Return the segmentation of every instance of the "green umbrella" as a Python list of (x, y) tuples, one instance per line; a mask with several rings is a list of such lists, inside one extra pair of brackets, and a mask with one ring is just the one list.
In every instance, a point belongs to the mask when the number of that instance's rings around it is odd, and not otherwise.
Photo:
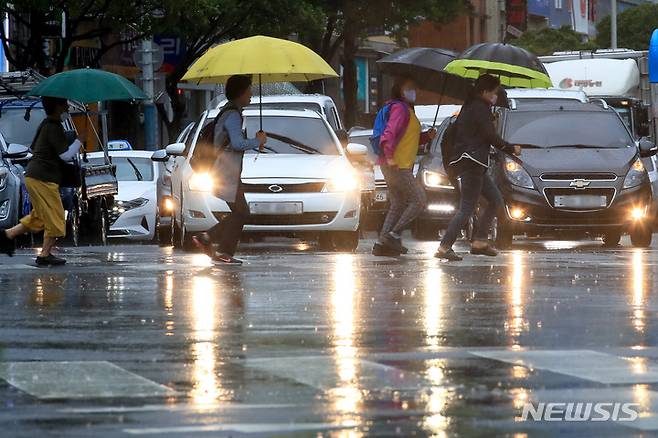
[(507, 87), (530, 88), (550, 88), (552, 84), (545, 67), (534, 54), (524, 49), (509, 44), (499, 43), (481, 43), (467, 49), (445, 67), (444, 71), (469, 79), (476, 79), (484, 74), (490, 74), (499, 78), (502, 85)]
[(37, 85), (27, 94), (31, 96), (43, 96), (63, 98), (85, 104), (102, 101), (121, 100), (144, 100), (149, 98), (144, 92), (131, 82), (119, 75), (105, 71), (87, 68), (63, 72), (53, 75)]

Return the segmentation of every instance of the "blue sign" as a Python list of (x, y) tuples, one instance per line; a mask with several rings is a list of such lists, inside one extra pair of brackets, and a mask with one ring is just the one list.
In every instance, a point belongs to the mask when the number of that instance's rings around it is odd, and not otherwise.
[(527, 9), (529, 14), (545, 17), (550, 17), (550, 0), (527, 0)]
[(649, 49), (649, 81), (652, 83), (658, 83), (658, 29), (655, 29), (650, 40)]

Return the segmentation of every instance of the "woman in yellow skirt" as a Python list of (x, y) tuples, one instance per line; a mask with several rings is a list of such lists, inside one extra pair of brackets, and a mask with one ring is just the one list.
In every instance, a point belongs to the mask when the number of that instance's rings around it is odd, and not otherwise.
[(44, 231), (44, 240), (40, 255), (36, 259), (36, 264), (40, 266), (63, 265), (65, 260), (55, 256), (51, 252), (57, 238), (65, 236), (65, 215), (59, 191), (59, 186), (62, 179), (62, 161), (70, 161), (78, 152), (81, 144), (77, 139), (69, 146), (61, 120), (67, 116), (68, 108), (68, 102), (64, 99), (48, 97), (42, 97), (42, 103), (47, 116), (39, 127), (31, 148), (33, 156), (27, 167), (25, 182), (32, 206), (30, 214), (21, 219), (19, 224), (9, 229), (0, 229), (0, 251), (12, 256), (15, 248), (14, 240), (17, 236), (30, 232), (34, 233)]

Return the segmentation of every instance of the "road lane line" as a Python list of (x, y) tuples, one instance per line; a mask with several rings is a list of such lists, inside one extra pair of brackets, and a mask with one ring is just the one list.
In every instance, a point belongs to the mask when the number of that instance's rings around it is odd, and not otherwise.
[(93, 398), (170, 396), (177, 394), (174, 390), (133, 373), (107, 361), (65, 361), (61, 362), (45, 361), (34, 361), (30, 362), (0, 362), (0, 378), (5, 380), (11, 385), (39, 399), (80, 399)]
[(320, 423), (299, 423), (295, 424), (281, 423), (246, 424), (242, 423), (234, 424), (210, 424), (195, 426), (163, 427), (159, 428), (135, 428), (123, 429), (124, 432), (134, 435), (157, 435), (181, 433), (210, 432), (228, 431), (232, 432), (249, 433), (276, 433), (293, 432), (316, 431), (332, 430), (354, 428), (358, 425), (354, 422), (346, 422), (342, 424)]
[(506, 350), (473, 350), (469, 353), (479, 357), (496, 360), (533, 369), (544, 370), (605, 384), (633, 384), (658, 382), (658, 366), (649, 362), (642, 367), (637, 367), (632, 360), (608, 354), (590, 350), (522, 350), (518, 351)]

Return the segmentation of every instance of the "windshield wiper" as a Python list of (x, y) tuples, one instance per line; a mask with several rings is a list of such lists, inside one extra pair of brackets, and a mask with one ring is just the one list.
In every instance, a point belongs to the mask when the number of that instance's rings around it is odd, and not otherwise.
[(273, 138), (283, 142), (287, 143), (295, 149), (299, 150), (308, 154), (320, 154), (320, 151), (307, 145), (306, 145), (286, 136), (282, 136), (277, 134), (267, 133), (267, 135)]
[(597, 145), (583, 144), (564, 144), (562, 145), (556, 145), (546, 146), (546, 148), (571, 148), (578, 149), (597, 148), (607, 148), (608, 146)]
[(143, 181), (143, 176), (137, 167), (131, 160), (130, 158), (126, 158), (127, 162), (131, 165), (138, 180), (139, 181)]

